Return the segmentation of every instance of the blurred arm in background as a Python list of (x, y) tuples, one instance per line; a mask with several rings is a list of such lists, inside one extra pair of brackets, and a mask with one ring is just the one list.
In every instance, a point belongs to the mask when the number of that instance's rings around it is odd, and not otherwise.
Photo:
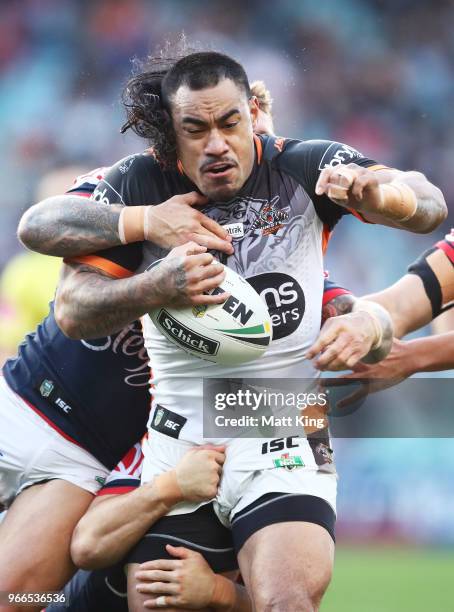
[(448, 370), (454, 368), (454, 282), (454, 231), (426, 251), (413, 263), (409, 266), (409, 273), (385, 290), (365, 297), (383, 306), (390, 314), (394, 324), (395, 336), (399, 338), (427, 324), (441, 315), (444, 333), (433, 336), (407, 341), (394, 340), (392, 349), (386, 360), (374, 366), (365, 366), (361, 364), (353, 368), (355, 373), (345, 376), (351, 378), (360, 376), (364, 378), (389, 379), (396, 383), (417, 372)]

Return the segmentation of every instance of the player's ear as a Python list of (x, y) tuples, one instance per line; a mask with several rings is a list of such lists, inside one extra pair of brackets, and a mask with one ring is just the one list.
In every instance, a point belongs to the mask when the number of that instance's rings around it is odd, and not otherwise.
[(259, 105), (258, 100), (256, 96), (251, 96), (249, 99), (249, 107), (251, 115), (252, 123), (254, 131), (258, 120), (259, 110)]

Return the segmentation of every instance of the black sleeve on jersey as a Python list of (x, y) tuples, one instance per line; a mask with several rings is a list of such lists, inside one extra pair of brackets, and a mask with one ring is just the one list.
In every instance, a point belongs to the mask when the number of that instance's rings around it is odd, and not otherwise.
[(417, 275), (421, 279), (427, 296), (431, 304), (432, 310), (432, 318), (436, 317), (444, 311), (442, 307), (442, 291), (439, 279), (428, 262), (426, 258), (437, 250), (436, 245), (427, 250), (416, 260), (408, 267), (408, 273)]
[[(141, 154), (136, 154), (121, 160), (111, 168), (104, 178), (99, 182), (94, 191), (91, 199), (99, 203), (103, 203), (107, 205), (120, 204), (127, 206), (156, 204), (160, 203), (159, 194), (162, 188), (162, 173), (156, 161), (151, 155)], [(142, 261), (142, 244), (137, 242), (100, 251), (94, 256), (108, 260), (133, 273), (139, 267)], [(92, 264), (96, 266), (95, 259)]]
[(326, 140), (291, 141), (286, 141), (286, 146), (281, 154), (276, 157), (276, 163), (278, 167), (289, 174), (301, 184), (313, 202), (318, 216), (331, 230), (343, 215), (350, 214), (350, 211), (334, 203), (325, 195), (319, 196), (315, 194), (315, 187), (321, 172), (325, 168), (343, 164), (355, 163), (360, 166), (367, 167), (378, 165), (375, 161), (365, 157), (355, 149), (345, 144)]

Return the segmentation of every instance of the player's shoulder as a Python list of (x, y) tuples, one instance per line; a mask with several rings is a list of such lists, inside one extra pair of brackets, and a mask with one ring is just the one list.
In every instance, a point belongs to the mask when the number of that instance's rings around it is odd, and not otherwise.
[(282, 139), (282, 144), (278, 143), (281, 150), (279, 157), (279, 161), (280, 165), (290, 164), (294, 162), (299, 163), (303, 162), (315, 163), (319, 171), (329, 167), (333, 167), (340, 164), (356, 163), (365, 157), (361, 152), (347, 144), (335, 141), (323, 139), (297, 140), (299, 139)]

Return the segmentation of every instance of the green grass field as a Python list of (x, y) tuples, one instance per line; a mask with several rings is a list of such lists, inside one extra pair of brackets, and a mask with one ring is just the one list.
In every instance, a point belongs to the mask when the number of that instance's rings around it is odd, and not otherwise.
[(367, 546), (354, 548), (340, 545), (337, 550), (336, 563), (333, 579), (320, 612), (454, 612), (454, 551)]

